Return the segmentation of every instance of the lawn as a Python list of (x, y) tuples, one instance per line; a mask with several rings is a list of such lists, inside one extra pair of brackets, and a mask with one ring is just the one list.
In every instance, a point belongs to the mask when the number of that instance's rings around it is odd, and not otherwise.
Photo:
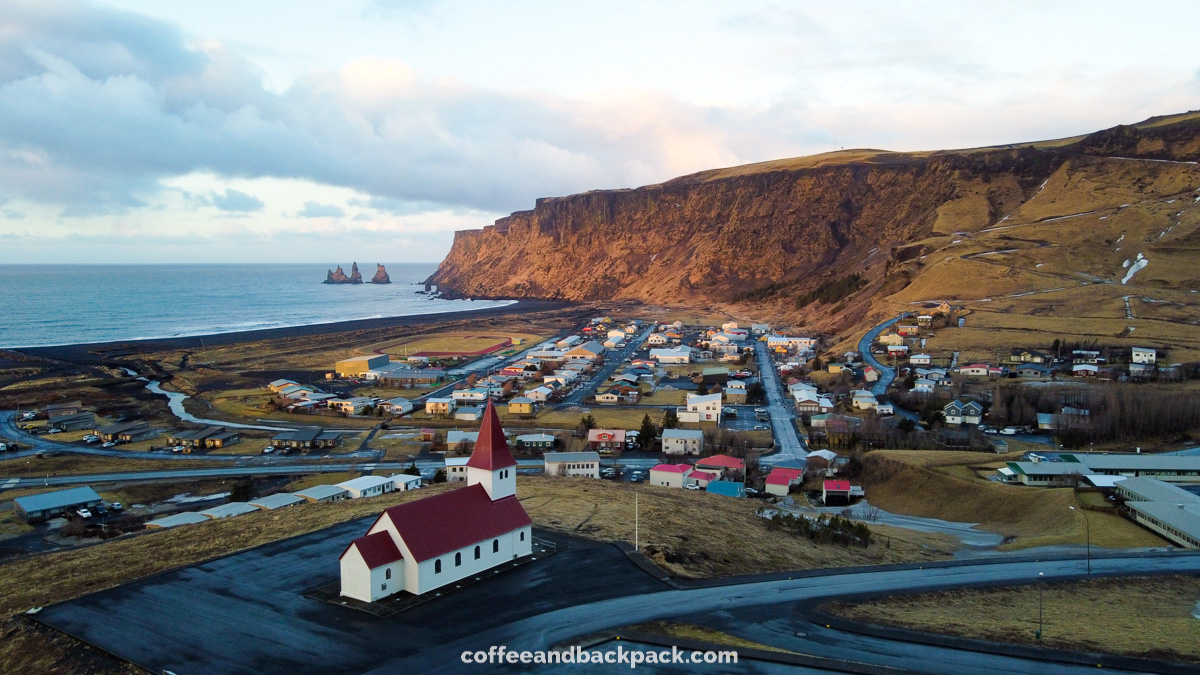
[[(1159, 576), (1125, 579), (1097, 579), (1044, 585), (1043, 592), (1043, 646), (1054, 648), (1101, 652), (1200, 663), (1200, 622), (1190, 614), (1200, 599), (1200, 578), (1188, 576)], [(1013, 587), (961, 590), (915, 595), (903, 595), (856, 604), (835, 603), (824, 608), (834, 614), (857, 620), (924, 631), (995, 641), (1035, 645), (1038, 622), (1039, 589), (1035, 584)]]
[[(977, 477), (968, 467), (990, 465), (1019, 458), (1020, 453), (1001, 455), (985, 453), (925, 451), (874, 451), (865, 456), (866, 469), (862, 478), (870, 503), (890, 512), (955, 521), (980, 523), (979, 528), (1012, 537), (1002, 548), (1008, 550), (1055, 544), (1084, 544), (1087, 540), (1087, 526), (1072, 488), (1038, 488), (1002, 484)], [(1107, 548), (1160, 547), (1166, 544), (1164, 540), (1119, 515), (1089, 511), (1092, 545)]]
[(383, 344), (370, 345), (364, 349), (369, 352), (378, 352), (400, 357), (426, 352), (436, 354), (471, 354), (503, 345), (506, 350), (510, 346), (519, 346), (523, 348), (541, 341), (546, 336), (537, 334), (503, 331), (480, 330), (482, 331), (450, 331), (422, 334)]

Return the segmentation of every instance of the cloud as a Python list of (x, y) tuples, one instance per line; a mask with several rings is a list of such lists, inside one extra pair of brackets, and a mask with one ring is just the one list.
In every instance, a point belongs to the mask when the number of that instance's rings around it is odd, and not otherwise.
[(309, 201), (304, 204), (303, 209), (296, 214), (298, 217), (314, 218), (341, 217), (345, 215), (345, 211), (336, 205), (328, 204), (324, 204), (317, 202)]
[(246, 213), (261, 210), (264, 206), (264, 202), (252, 195), (236, 190), (227, 188), (223, 194), (213, 193), (209, 198), (210, 203), (220, 210), (228, 212)]

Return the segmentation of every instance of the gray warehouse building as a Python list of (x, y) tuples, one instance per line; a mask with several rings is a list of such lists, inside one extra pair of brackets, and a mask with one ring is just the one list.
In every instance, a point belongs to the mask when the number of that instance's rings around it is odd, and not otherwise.
[(90, 508), (100, 505), (103, 500), (91, 487), (85, 486), (34, 495), (18, 497), (14, 499), (14, 511), (18, 518), (29, 523), (44, 521), (64, 514), (80, 507)]

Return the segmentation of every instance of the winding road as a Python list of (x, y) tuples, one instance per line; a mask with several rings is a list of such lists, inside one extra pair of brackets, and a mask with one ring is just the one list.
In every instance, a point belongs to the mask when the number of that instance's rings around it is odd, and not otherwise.
[(875, 339), (886, 329), (909, 315), (908, 312), (877, 325), (865, 334), (858, 344), (858, 350), (863, 359), (880, 373), (880, 377), (871, 388), (872, 393), (878, 396), (886, 393), (888, 387), (895, 377), (895, 369), (880, 362), (871, 352), (870, 348)]

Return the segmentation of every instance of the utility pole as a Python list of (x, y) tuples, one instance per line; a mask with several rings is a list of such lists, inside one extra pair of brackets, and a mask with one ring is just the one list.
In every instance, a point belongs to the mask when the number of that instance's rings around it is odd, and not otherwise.
[(1039, 619), (1039, 627), (1035, 636), (1040, 645), (1043, 633), (1043, 590), (1044, 586), (1043, 579), (1043, 573), (1039, 571), (1038, 575)]
[(635, 550), (640, 550), (639, 537), (639, 509), (638, 496), (635, 492)]

